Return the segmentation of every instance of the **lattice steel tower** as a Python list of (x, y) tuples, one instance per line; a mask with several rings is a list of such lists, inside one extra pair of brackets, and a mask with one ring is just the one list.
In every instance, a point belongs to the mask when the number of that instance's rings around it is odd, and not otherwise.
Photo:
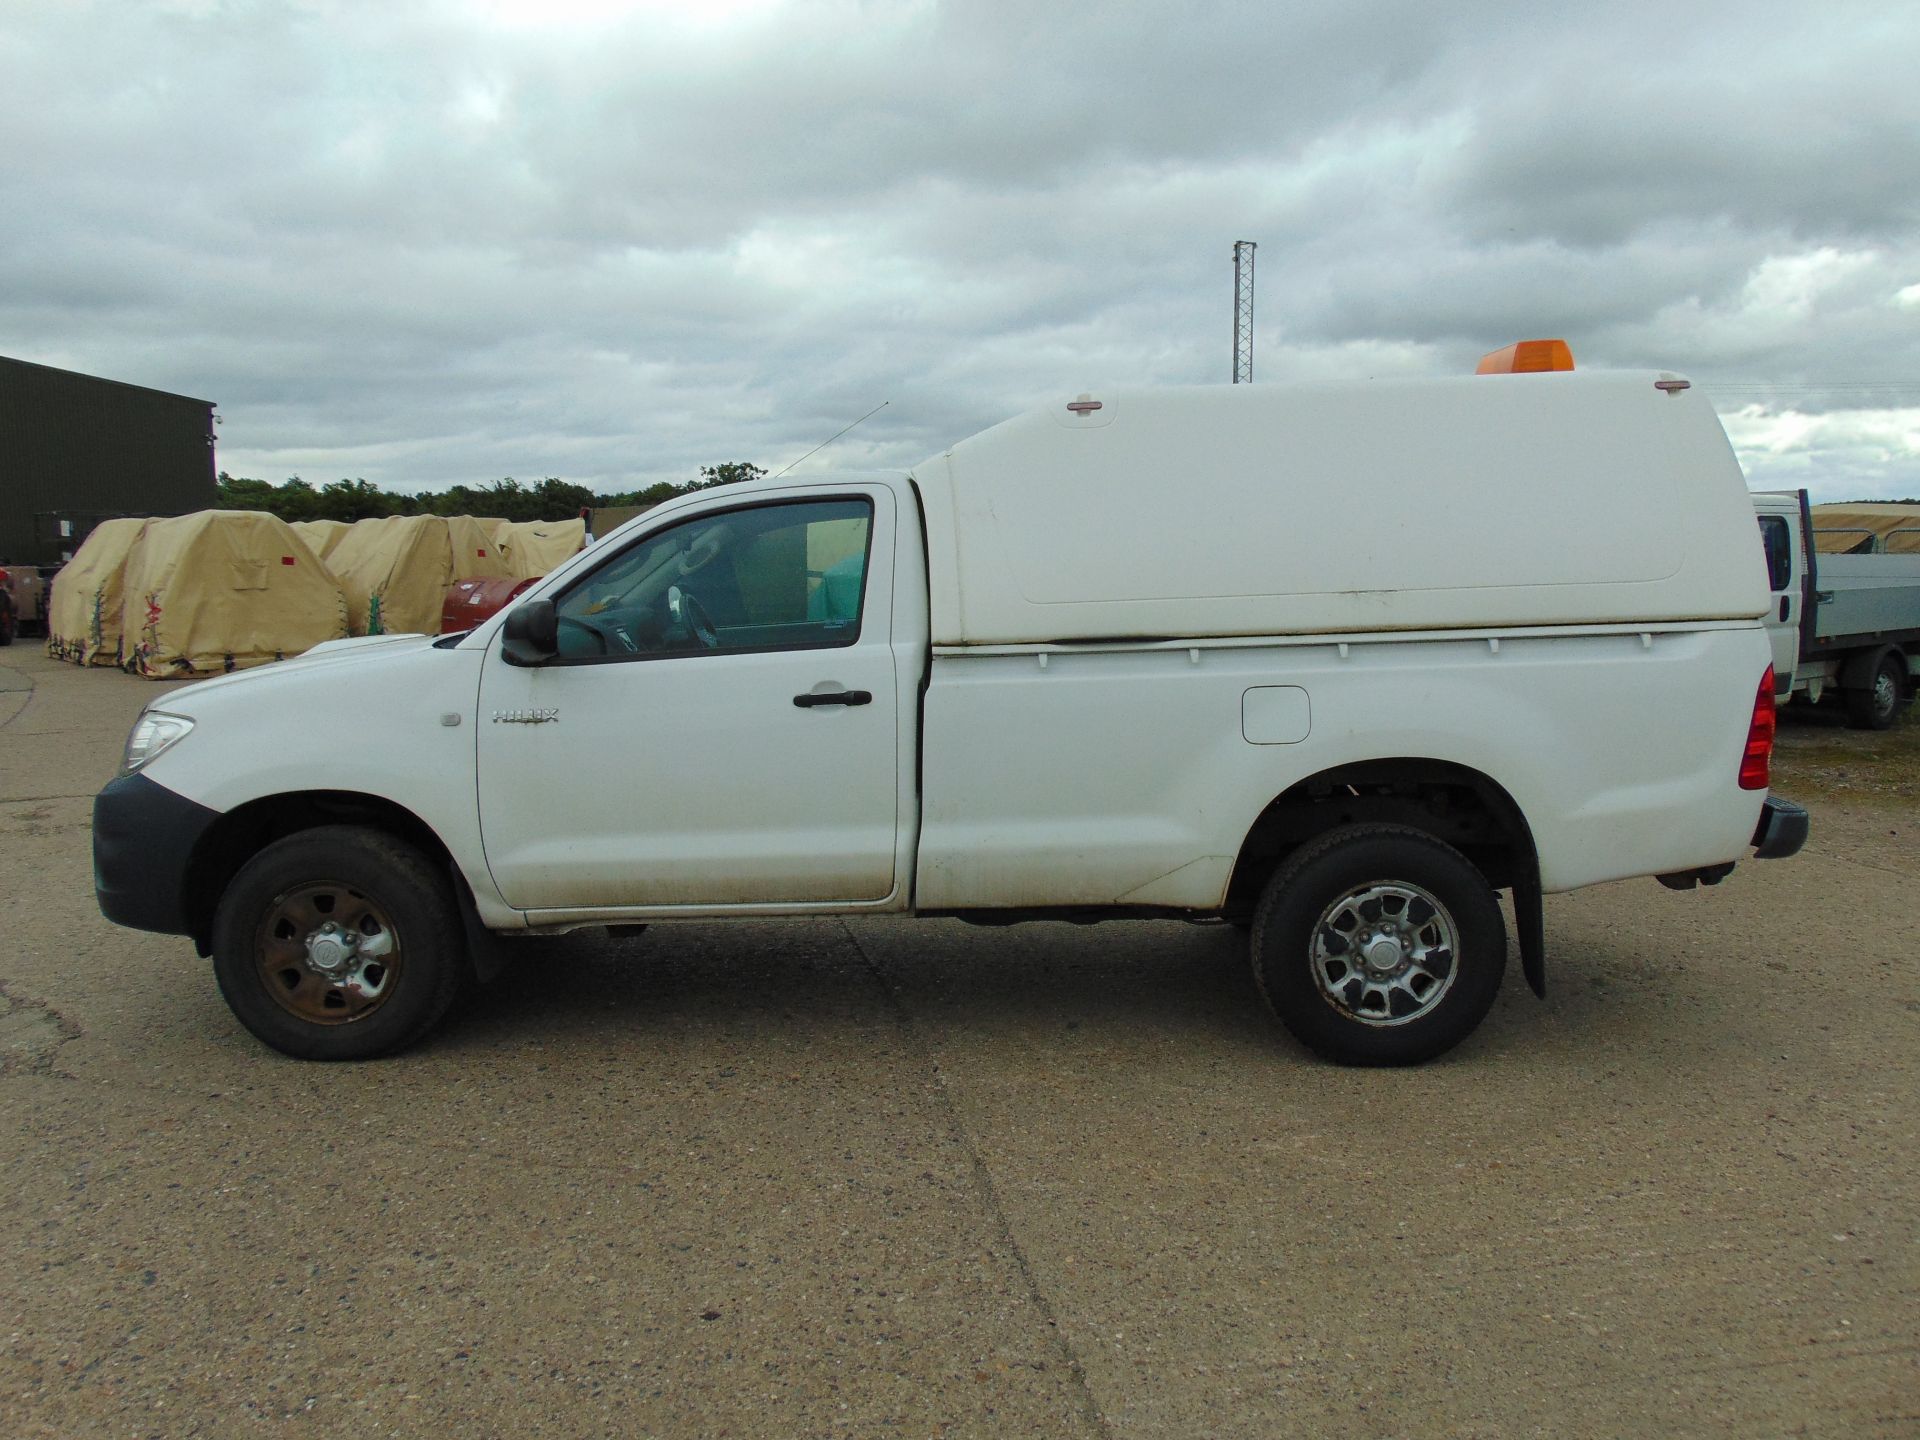
[(1232, 383), (1251, 383), (1253, 375), (1254, 255), (1257, 242), (1237, 241), (1233, 248), (1234, 280), (1234, 305)]

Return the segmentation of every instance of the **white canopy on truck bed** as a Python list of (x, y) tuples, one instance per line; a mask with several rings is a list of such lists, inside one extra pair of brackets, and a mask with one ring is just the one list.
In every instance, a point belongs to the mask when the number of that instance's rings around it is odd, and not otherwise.
[(963, 441), (913, 471), (926, 503), (934, 644), (1011, 645), (1062, 641), (1756, 619), (1768, 605), (1766, 573), (1742, 474), (1712, 408), (1701, 394), (1658, 372), (1572, 372), (1434, 380), (1119, 390), (1060, 400)]

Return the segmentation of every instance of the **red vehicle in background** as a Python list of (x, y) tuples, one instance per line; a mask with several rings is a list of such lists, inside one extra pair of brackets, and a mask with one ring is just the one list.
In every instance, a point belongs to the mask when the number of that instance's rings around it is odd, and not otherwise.
[(30, 565), (0, 566), (0, 646), (10, 645), (24, 626), (36, 626), (45, 634), (48, 597), (48, 585), (38, 567)]
[(543, 576), (524, 579), (504, 578), (481, 578), (456, 581), (447, 588), (443, 604), (440, 630), (442, 634), (462, 632), (472, 629), (504, 607)]

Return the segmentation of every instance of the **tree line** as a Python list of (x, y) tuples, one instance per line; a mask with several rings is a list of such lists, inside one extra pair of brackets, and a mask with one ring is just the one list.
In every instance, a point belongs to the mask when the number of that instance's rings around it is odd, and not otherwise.
[(264, 480), (219, 473), (217, 509), (268, 511), (287, 521), (326, 519), (346, 521), (401, 515), (472, 515), (516, 521), (551, 521), (577, 517), (583, 508), (655, 504), (680, 494), (753, 479), (766, 472), (748, 461), (700, 467), (699, 478), (685, 483), (662, 482), (629, 492), (597, 493), (587, 487), (549, 476), (534, 484), (523, 484), (512, 476), (481, 487), (456, 484), (444, 490), (415, 494), (387, 491), (360, 479), (341, 479), (317, 487), (296, 475), (277, 485)]

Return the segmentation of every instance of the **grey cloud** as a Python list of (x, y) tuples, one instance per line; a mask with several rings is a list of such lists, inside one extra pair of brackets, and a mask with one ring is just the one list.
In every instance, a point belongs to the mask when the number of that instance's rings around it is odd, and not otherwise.
[[(1566, 333), (1582, 363), (1671, 364), (1713, 381), (1771, 381), (1770, 403), (1842, 410), (1859, 398), (1835, 380), (1920, 377), (1914, 315), (1890, 297), (1920, 279), (1914, 196), (1920, 25), (1883, 6), (1711, 6), (1651, 13), (1500, 5), (1161, 5), (1058, 11), (1018, 5), (801, 5), (692, 33), (644, 16), (604, 26), (496, 31), (444, 8), (229, 3), (188, 13), (26, 1), (0, 19), (0, 230), (11, 281), (0, 293), (0, 351), (219, 399), (227, 468), (419, 485), (554, 473), (612, 487), (686, 476), (720, 458), (783, 464), (883, 398), (895, 403), (828, 454), (906, 464), (1047, 394), (1088, 385), (1226, 378), (1231, 240), (1260, 240), (1260, 376), (1456, 372), (1481, 351), (1526, 334)], [(1880, 479), (1916, 457), (1838, 442), (1797, 464), (1824, 485)]]
[(1920, 208), (1912, 187), (1889, 180), (1920, 172), (1920, 95), (1912, 81), (1919, 50), (1912, 18), (1888, 7), (1816, 6), (1664, 45), (1633, 47), (1618, 39), (1598, 55), (1571, 49), (1545, 56), (1545, 66), (1508, 84), (1479, 109), (1472, 143), (1458, 158), (1453, 183), (1463, 218), (1479, 236), (1547, 236), (1573, 246), (1611, 246), (1653, 226), (1718, 220), (1805, 237), (1887, 241), (1912, 234)]

